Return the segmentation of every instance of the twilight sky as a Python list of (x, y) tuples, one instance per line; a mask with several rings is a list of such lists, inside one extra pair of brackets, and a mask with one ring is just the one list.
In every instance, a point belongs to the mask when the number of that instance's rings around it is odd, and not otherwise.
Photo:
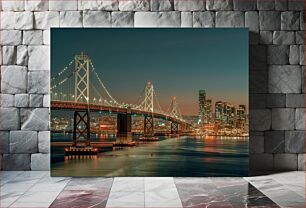
[(176, 96), (180, 108), (183, 115), (198, 115), (198, 89), (205, 89), (207, 96), (213, 100), (213, 104), (218, 100), (227, 101), (235, 105), (242, 104), (248, 105), (248, 30), (243, 28), (195, 29), (172, 29), (168, 28), (152, 29), (139, 28), (127, 29), (95, 28), (91, 29), (71, 28), (53, 28), (51, 32), (51, 75), (56, 74), (68, 64), (74, 56), (82, 51), (90, 56), (95, 67), (105, 85), (114, 98), (119, 101), (131, 103), (136, 103), (147, 81), (152, 81), (160, 104), (165, 111), (168, 107), (172, 96)]

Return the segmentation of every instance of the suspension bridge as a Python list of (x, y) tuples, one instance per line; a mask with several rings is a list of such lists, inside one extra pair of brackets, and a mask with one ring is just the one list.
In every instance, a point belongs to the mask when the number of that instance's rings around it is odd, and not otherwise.
[(88, 55), (82, 53), (77, 55), (59, 72), (51, 78), (51, 110), (70, 110), (74, 111), (73, 126), (73, 145), (76, 146), (80, 140), (85, 141), (87, 145), (90, 145), (90, 112), (95, 112), (99, 111), (110, 112), (117, 114), (117, 136), (130, 136), (132, 129), (131, 115), (140, 115), (144, 117), (144, 136), (154, 136), (154, 118), (161, 119), (171, 122), (171, 134), (177, 134), (182, 130), (190, 127), (189, 123), (184, 120), (181, 114), (175, 97), (173, 97), (167, 110), (165, 111), (161, 108), (154, 89), (153, 82), (147, 81), (137, 103), (132, 104), (118, 101), (110, 94), (96, 70), (92, 61)]

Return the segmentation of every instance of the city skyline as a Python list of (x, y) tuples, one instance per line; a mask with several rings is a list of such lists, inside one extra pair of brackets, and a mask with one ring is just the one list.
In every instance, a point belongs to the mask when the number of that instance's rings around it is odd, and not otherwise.
[[(206, 89), (214, 103), (220, 100), (231, 103), (236, 106), (240, 104), (248, 106), (248, 41), (246, 29), (203, 29), (199, 30), (177, 29), (137, 29), (132, 30), (126, 29), (105, 30), (97, 29), (65, 29), (57, 30), (52, 28), (52, 43), (56, 43), (52, 47), (52, 75), (58, 73), (74, 56), (82, 51), (90, 55), (98, 73), (102, 75), (103, 82), (115, 98), (123, 102), (136, 103), (147, 81), (153, 82), (154, 88), (162, 108), (166, 110), (170, 103), (172, 96), (176, 97), (180, 108), (183, 115), (198, 115), (198, 89)], [(224, 40), (225, 34), (228, 40)], [(65, 54), (71, 54), (70, 58)], [(66, 47), (62, 47), (64, 43)]]

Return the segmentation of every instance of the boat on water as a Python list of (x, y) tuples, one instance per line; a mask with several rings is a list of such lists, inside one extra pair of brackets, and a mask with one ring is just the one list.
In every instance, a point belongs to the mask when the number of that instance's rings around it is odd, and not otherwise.
[(66, 156), (75, 155), (97, 155), (98, 153), (98, 148), (95, 148), (91, 146), (82, 147), (76, 146), (69, 146), (71, 147), (67, 147), (63, 150), (65, 150), (65, 154)]
[(140, 136), (139, 141), (159, 141), (159, 138), (157, 137), (141, 137)]

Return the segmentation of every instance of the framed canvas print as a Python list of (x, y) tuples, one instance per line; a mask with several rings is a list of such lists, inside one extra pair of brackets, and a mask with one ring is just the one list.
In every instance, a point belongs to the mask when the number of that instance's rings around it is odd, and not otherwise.
[(166, 28), (128, 28), (124, 29), (106, 28), (51, 28), (51, 176), (150, 176), (192, 177), (211, 176), (248, 176), (248, 144), (249, 138), (248, 103), (248, 30), (244, 28), (194, 29)]

